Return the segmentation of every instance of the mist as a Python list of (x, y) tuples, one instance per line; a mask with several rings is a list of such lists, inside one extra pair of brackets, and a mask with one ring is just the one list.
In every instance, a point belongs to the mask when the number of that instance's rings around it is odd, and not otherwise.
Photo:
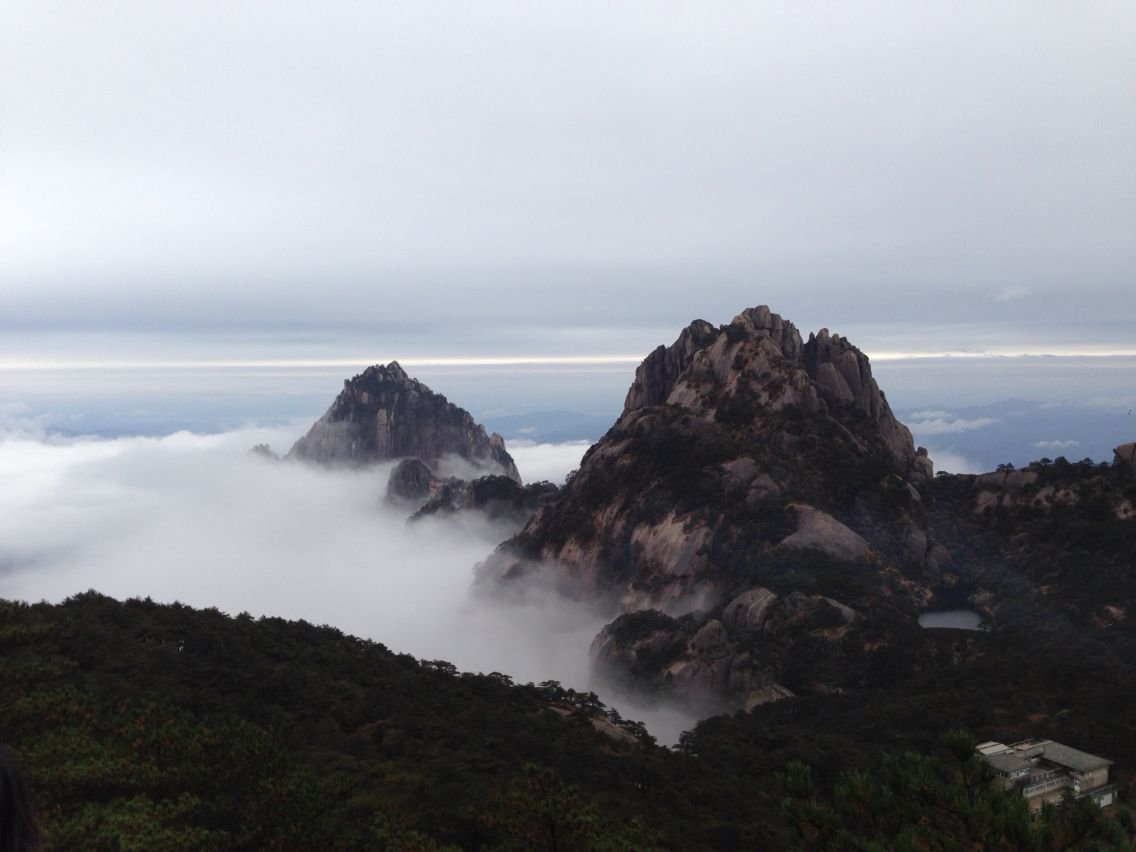
[[(182, 432), (162, 437), (64, 438), (44, 433), (34, 420), (15, 425), (11, 417), (0, 439), (0, 598), (55, 602), (89, 589), (120, 599), (149, 596), (155, 600), (327, 624), (423, 659), (445, 659), (464, 671), (506, 673), (519, 682), (557, 680), (567, 687), (595, 690), (615, 703), (591, 681), (587, 651), (605, 618), (585, 606), (533, 588), (522, 603), (496, 601), (472, 590), (473, 570), (511, 531), (474, 515), (406, 522), (408, 512), (382, 503), (391, 464), (360, 470), (330, 470), (249, 455), (248, 448), (259, 443), (286, 448), (298, 434), (294, 429), (247, 428), (207, 435)], [(560, 481), (579, 464), (586, 442), (567, 444), (520, 444), (514, 450), (525, 479)], [(622, 700), (618, 706), (624, 717), (644, 719), (660, 741), (672, 742), (696, 720), (676, 711), (635, 707)]]

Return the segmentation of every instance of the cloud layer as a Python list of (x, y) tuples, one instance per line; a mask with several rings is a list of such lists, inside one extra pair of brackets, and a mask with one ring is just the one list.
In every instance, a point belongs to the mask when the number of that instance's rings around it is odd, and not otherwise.
[(949, 416), (923, 420), (910, 423), (909, 426), (916, 438), (923, 436), (930, 436), (981, 429), (997, 423), (998, 419), (986, 417), (973, 419), (957, 418), (951, 418)]
[[(118, 598), (151, 596), (156, 600), (327, 623), (419, 657), (449, 660), (465, 671), (505, 671), (521, 681), (555, 679), (578, 688), (589, 688), (587, 648), (604, 620), (582, 606), (533, 593), (523, 605), (498, 603), (471, 593), (472, 569), (507, 533), (476, 518), (406, 524), (405, 513), (384, 508), (382, 502), (389, 466), (359, 472), (328, 471), (300, 464), (278, 463), (249, 455), (247, 448), (263, 441), (286, 447), (295, 434), (281, 430), (247, 429), (212, 435), (180, 433), (161, 438), (65, 440), (42, 435), (33, 424), (0, 437), (0, 597), (55, 601), (90, 588)], [(556, 481), (577, 464), (585, 445), (518, 447), (523, 466)], [(669, 712), (648, 716), (661, 737), (672, 740), (692, 719)], [(627, 716), (645, 717), (622, 703)]]

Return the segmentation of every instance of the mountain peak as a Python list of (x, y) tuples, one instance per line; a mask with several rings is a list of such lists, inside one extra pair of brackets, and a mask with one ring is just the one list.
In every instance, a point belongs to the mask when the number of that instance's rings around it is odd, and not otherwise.
[(500, 434), (490, 435), (470, 414), (406, 373), (397, 360), (385, 365), (374, 365), (344, 383), (344, 387), (327, 411), (293, 447), (287, 456), (325, 464), (361, 465), (401, 458), (417, 458), (432, 466), (450, 456), (456, 456), (489, 473), (501, 473), (518, 482), (521, 478)]
[(401, 366), (397, 360), (392, 360), (387, 366), (375, 365), (368, 370), (388, 377), (390, 380), (399, 381), (410, 381), (411, 379)]
[(726, 411), (733, 417), (744, 408), (755, 415), (794, 408), (819, 416), (840, 415), (848, 407), (870, 418), (891, 454), (921, 480), (930, 475), (914, 446), (910, 432), (893, 415), (885, 397), (872, 376), (868, 357), (843, 337), (823, 328), (803, 341), (795, 325), (762, 305), (740, 312), (729, 324), (716, 328), (702, 319), (691, 323), (670, 347), (659, 346), (640, 365), (625, 400), (624, 416), (638, 409), (665, 404), (681, 406), (710, 420)]
[[(654, 349), (638, 367), (619, 420), (586, 454), (577, 473), (558, 496), (479, 568), (482, 578), (508, 582), (540, 568), (563, 591), (624, 613), (601, 632), (591, 649), (599, 669), (629, 675), (654, 689), (692, 696), (701, 693), (741, 700), (746, 706), (792, 694), (773, 676), (816, 645), (835, 654), (845, 641), (860, 648), (874, 608), (910, 609), (950, 556), (927, 533), (920, 487), (931, 478), (930, 460), (914, 448), (910, 432), (897, 421), (873, 378), (867, 357), (844, 338), (822, 329), (804, 341), (794, 324), (759, 305), (718, 327), (699, 319), (682, 330), (673, 344)], [(768, 629), (756, 632), (738, 623), (731, 601), (768, 603)], [(843, 688), (838, 665), (828, 683)]]

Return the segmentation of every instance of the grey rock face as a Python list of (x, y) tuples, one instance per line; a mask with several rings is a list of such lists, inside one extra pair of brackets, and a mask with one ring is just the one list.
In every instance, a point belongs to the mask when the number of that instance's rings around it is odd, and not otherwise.
[(697, 320), (681, 332), (676, 342), (669, 347), (659, 346), (649, 355), (636, 370), (635, 379), (625, 399), (624, 412), (665, 402), (677, 379), (690, 365), (696, 352), (713, 342), (718, 330), (705, 320)]
[(852, 561), (865, 559), (869, 552), (869, 545), (862, 537), (828, 514), (806, 505), (800, 503), (796, 508), (798, 524), (797, 530), (780, 542), (780, 547), (788, 549), (807, 550), (816, 550), (837, 559)]
[(431, 498), (431, 487), (435, 477), (430, 468), (418, 458), (402, 460), (392, 471), (388, 480), (386, 496), (387, 502), (408, 505), (420, 505)]
[(846, 339), (823, 328), (804, 343), (796, 327), (763, 305), (740, 312), (727, 327), (717, 328), (701, 319), (689, 325), (669, 348), (660, 346), (641, 363), (625, 400), (624, 415), (641, 408), (667, 403), (684, 405), (701, 412), (727, 398), (739, 395), (758, 400), (765, 409), (777, 411), (793, 406), (824, 415), (846, 406), (870, 417), (891, 453), (909, 469), (911, 477), (920, 481), (930, 478), (930, 465), (925, 453), (918, 456), (909, 430), (895, 418), (884, 395), (873, 378), (868, 358)]
[(735, 632), (759, 632), (763, 630), (770, 607), (777, 601), (777, 595), (768, 589), (761, 587), (756, 587), (738, 595), (724, 608), (722, 617), (724, 624)]
[(393, 459), (416, 457), (431, 467), (447, 455), (454, 455), (471, 462), (489, 473), (500, 473), (520, 483), (520, 476), (499, 435), (488, 435), (469, 413), (406, 374), (396, 361), (386, 366), (375, 365), (345, 383), (344, 388), (328, 410), (292, 448), (287, 456), (323, 464), (358, 466)]

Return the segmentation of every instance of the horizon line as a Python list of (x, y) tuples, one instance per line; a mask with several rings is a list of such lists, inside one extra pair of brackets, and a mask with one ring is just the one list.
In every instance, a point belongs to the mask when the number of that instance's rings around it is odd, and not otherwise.
[[(455, 367), (459, 368), (527, 366), (600, 366), (639, 365), (645, 358), (640, 355), (595, 355), (591, 356), (460, 356), (393, 358), (278, 359), (274, 358), (137, 360), (111, 359), (96, 361), (90, 359), (74, 360), (0, 360), (0, 371), (21, 371), (147, 369), (241, 369), (356, 368), (396, 361), (405, 367)], [(893, 351), (865, 352), (870, 361), (1006, 359), (1045, 358), (1109, 358), (1136, 357), (1136, 348), (1122, 349), (1076, 349), (1052, 351), (1006, 350)]]

